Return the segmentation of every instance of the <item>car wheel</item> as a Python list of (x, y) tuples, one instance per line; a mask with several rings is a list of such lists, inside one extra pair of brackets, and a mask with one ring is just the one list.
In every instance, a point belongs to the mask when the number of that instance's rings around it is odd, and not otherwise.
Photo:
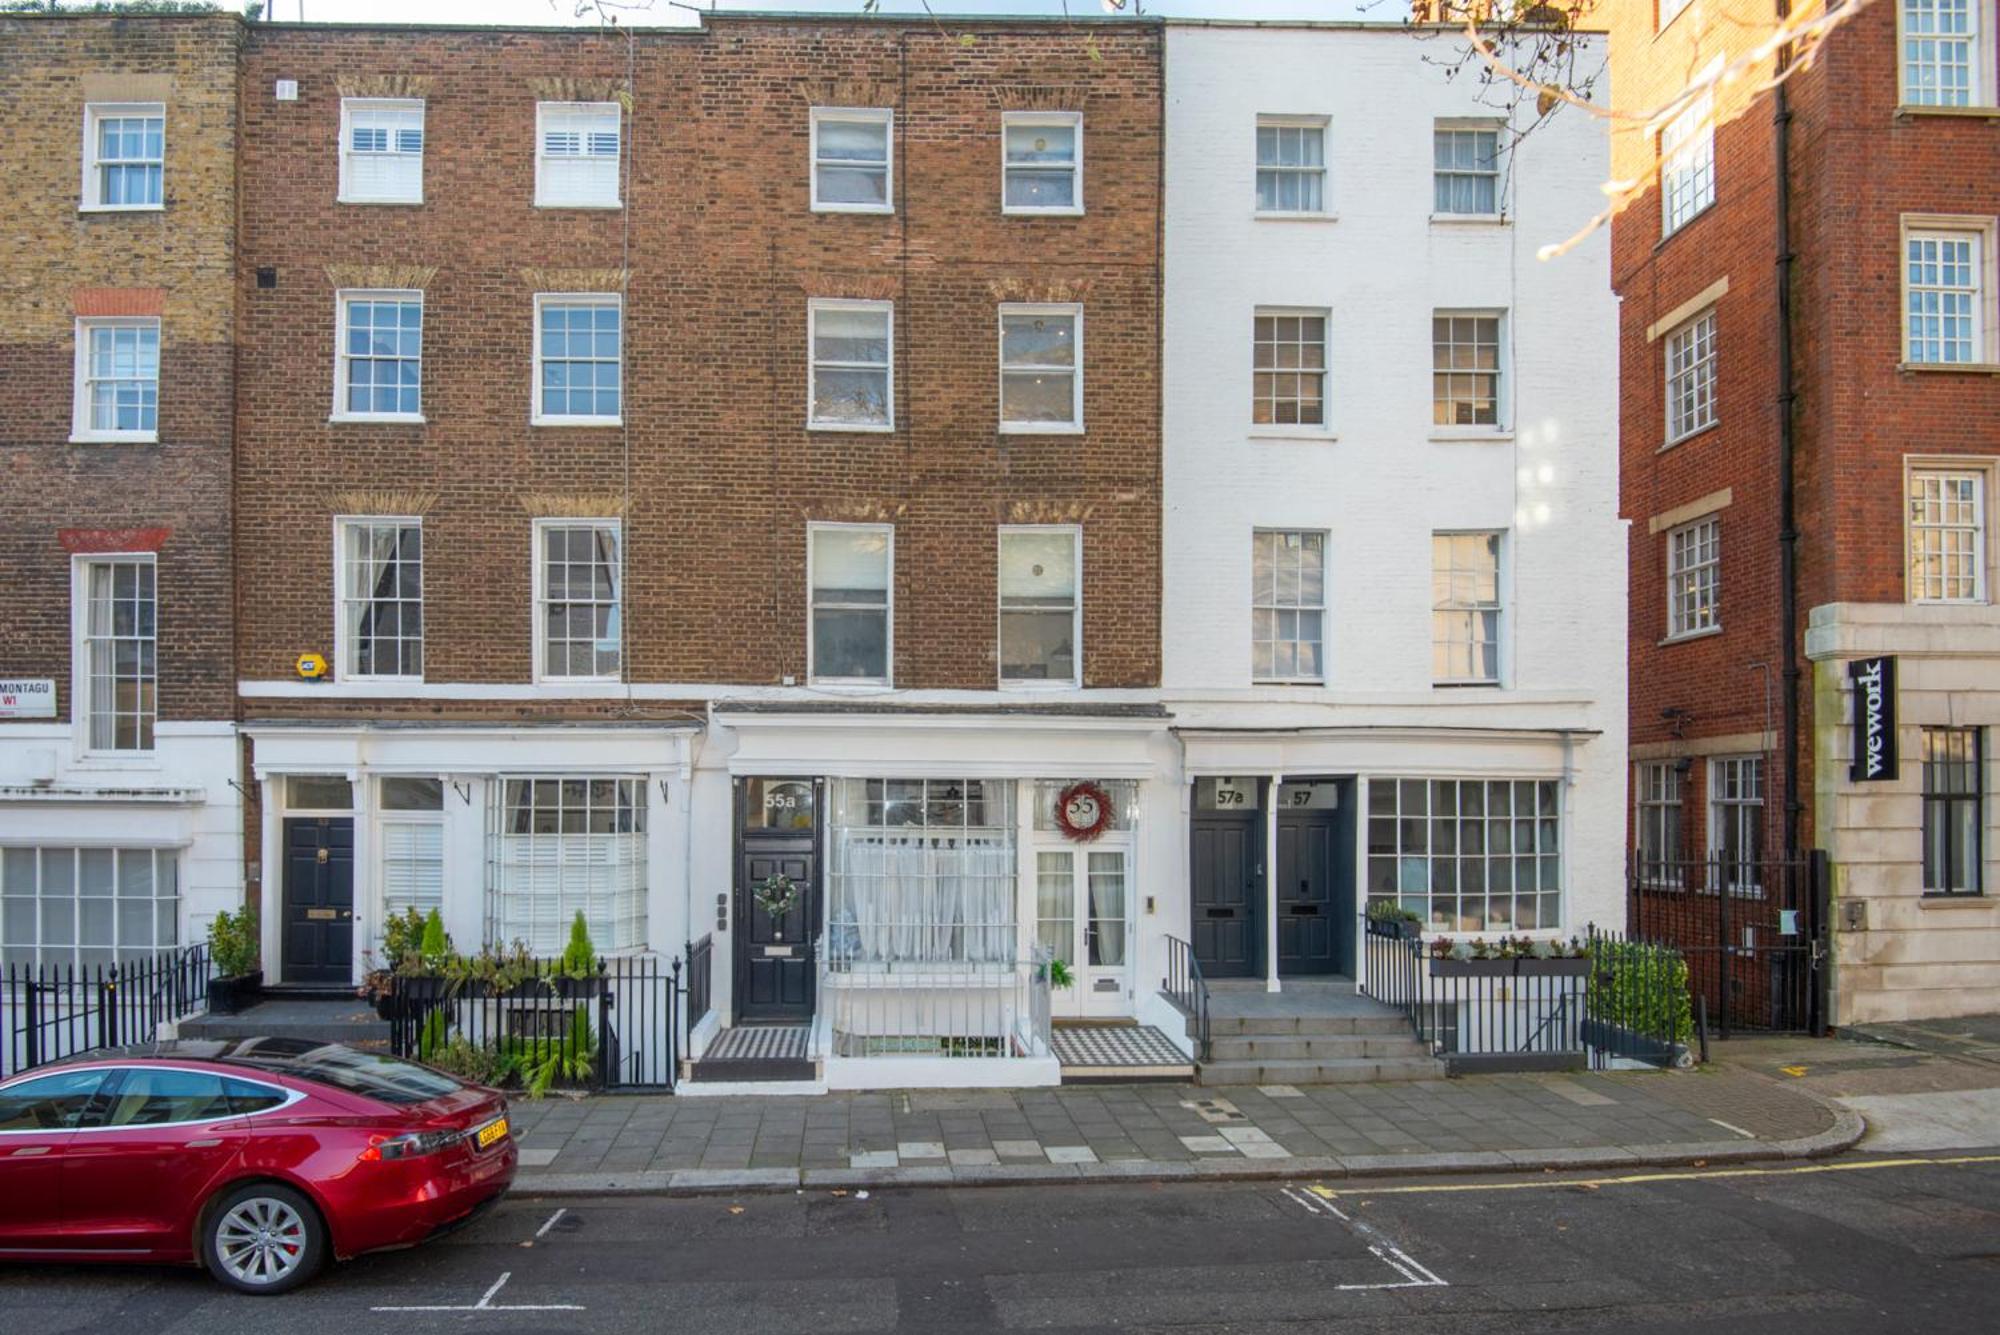
[(208, 1213), (203, 1229), (202, 1252), (206, 1268), (220, 1282), (241, 1292), (266, 1295), (285, 1292), (307, 1282), (324, 1264), (328, 1250), (325, 1225), (307, 1198), (292, 1188), (272, 1183), (251, 1183), (224, 1193)]

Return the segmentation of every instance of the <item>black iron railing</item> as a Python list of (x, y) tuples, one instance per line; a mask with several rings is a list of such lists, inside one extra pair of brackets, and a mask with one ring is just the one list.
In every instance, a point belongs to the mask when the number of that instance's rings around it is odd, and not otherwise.
[(1161, 987), (1162, 994), (1192, 1022), (1196, 1061), (1204, 1062), (1211, 1059), (1210, 995), (1197, 958), (1190, 944), (1178, 937), (1166, 936), (1166, 968)]
[(498, 980), (424, 975), (395, 977), (379, 1008), (390, 1025), (390, 1050), (479, 1082), (540, 1092), (554, 1087), (604, 1090), (673, 1089), (679, 1048), (682, 962), (642, 956), (602, 960), (590, 974), (566, 973), (558, 960), (534, 961), (525, 978), (516, 972)]
[(686, 1025), (691, 1029), (707, 1016), (711, 1008), (713, 935), (705, 935), (700, 941), (687, 943), (686, 952)]
[(163, 1026), (205, 1011), (210, 967), (206, 943), (146, 957), (90, 966), (12, 963), (0, 971), (0, 1077), (93, 1050), (153, 1041)]

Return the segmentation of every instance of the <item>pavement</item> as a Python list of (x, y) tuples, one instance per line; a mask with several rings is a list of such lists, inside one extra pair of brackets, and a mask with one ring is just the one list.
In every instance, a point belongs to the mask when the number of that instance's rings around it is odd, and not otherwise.
[(561, 1193), (692, 1192), (1068, 1182), (1367, 1177), (1393, 1174), (1608, 1168), (1812, 1157), (1845, 1150), (1863, 1133), (1862, 1118), (1787, 1078), (1722, 1062), (1693, 1072), (1605, 1072), (1475, 1077), (1377, 1084), (1225, 1087), (1149, 1084), (1008, 1090), (908, 1090), (797, 1096), (608, 1096), (515, 1101), (512, 1114), (523, 1153), (518, 1190)]
[(1059, 1329), (1067, 1335), (1340, 1332), (1392, 1335), (1425, 1328), (1477, 1335), (1682, 1332), (1773, 1335), (1988, 1335), (2000, 1299), (2000, 1157), (1854, 1160), (1849, 1158), (1721, 1169), (1337, 1181), (1087, 1183), (1064, 1189), (815, 1190), (686, 1197), (541, 1195), (522, 1187), (469, 1227), (420, 1248), (359, 1258), (276, 1300), (232, 1294), (191, 1267), (0, 1265), (0, 1330), (65, 1335), (140, 1329), (158, 1335), (386, 1335), (445, 1330), (600, 1335), (696, 1330), (704, 1335), (920, 1335)]

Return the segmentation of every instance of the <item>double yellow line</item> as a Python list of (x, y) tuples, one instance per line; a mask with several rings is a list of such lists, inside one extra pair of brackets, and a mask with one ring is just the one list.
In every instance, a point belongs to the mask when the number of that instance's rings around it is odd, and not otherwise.
[(1553, 1177), (1518, 1181), (1474, 1183), (1452, 1183), (1336, 1189), (1313, 1183), (1306, 1188), (1323, 1199), (1420, 1194), (1619, 1187), (1670, 1182), (1798, 1175), (2000, 1163), (2000, 1154), (1817, 1162), (1764, 1168), (1689, 1169), (1684, 1171), (1639, 1173), (1581, 1179)]

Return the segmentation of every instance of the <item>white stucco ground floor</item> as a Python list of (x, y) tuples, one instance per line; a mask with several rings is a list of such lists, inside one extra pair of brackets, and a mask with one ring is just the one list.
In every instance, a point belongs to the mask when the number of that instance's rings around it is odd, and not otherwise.
[[(1813, 671), (1813, 829), (1833, 868), (1831, 1016), (1835, 1026), (1946, 1017), (2000, 1010), (2000, 821), (1991, 795), (2000, 776), (1992, 743), (2000, 718), (2000, 624), (1986, 605), (1832, 604), (1812, 609), (1806, 644)], [(1856, 765), (1865, 734), (1876, 740), (1875, 765)], [(1872, 724), (1872, 734), (1857, 732), (1857, 709)]]
[(601, 954), (693, 963), (686, 1059), (701, 1060), (728, 1030), (770, 1025), (799, 1033), (814, 1087), (1050, 1084), (1061, 1077), (1048, 1035), (1063, 1020), (1133, 1020), (1188, 1042), (1162, 984), (1192, 968), (1281, 992), (1291, 980), (1357, 977), (1361, 918), (1372, 900), (1401, 903), (1433, 933), (1563, 935), (1622, 924), (1623, 743), (1556, 709), (1486, 727), (1334, 722), (1335, 710), (1293, 713), (1125, 701), (919, 705), (745, 699), (655, 721), (537, 725), (251, 722), (243, 726), (260, 816), (256, 834), (266, 976), (274, 982), (345, 985), (372, 967), (391, 914), (438, 909), (459, 950), (522, 943), (537, 956), (559, 954), (580, 911)]

